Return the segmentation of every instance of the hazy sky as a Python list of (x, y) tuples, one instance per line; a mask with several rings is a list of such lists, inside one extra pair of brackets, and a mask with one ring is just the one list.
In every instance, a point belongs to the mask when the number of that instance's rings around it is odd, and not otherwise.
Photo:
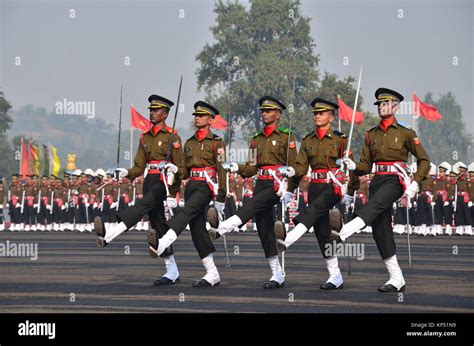
[[(0, 87), (15, 109), (30, 103), (52, 111), (56, 102), (65, 99), (72, 101), (94, 101), (97, 115), (118, 124), (120, 83), (124, 84), (124, 116), (129, 116), (128, 107), (133, 103), (142, 114), (147, 115), (147, 97), (156, 92), (175, 101), (180, 74), (184, 75), (182, 99), (187, 110), (177, 125), (189, 127), (193, 102), (204, 96), (196, 91), (195, 58), (206, 42), (212, 43), (209, 27), (214, 23), (214, 1), (21, 1), (0, 0)], [(371, 103), (376, 88), (382, 86), (396, 89), (410, 99), (414, 90), (421, 98), (429, 89), (436, 94), (452, 91), (461, 105), (468, 128), (474, 133), (474, 67), (474, 1), (361, 1), (355, 0), (333, 1), (308, 0), (302, 2), (302, 14), (311, 18), (311, 33), (317, 45), (316, 52), (321, 56), (320, 68), (344, 77), (351, 75), (357, 76), (360, 66), (364, 66), (362, 89), (366, 110), (375, 111)], [(124, 58), (130, 56), (130, 66), (124, 66)], [(349, 66), (343, 64), (343, 56), (349, 56)], [(453, 56), (458, 57), (459, 66), (453, 66)], [(21, 57), (21, 65), (17, 67), (15, 58)], [(184, 18), (180, 18), (180, 9), (184, 9)], [(399, 10), (403, 10), (403, 18), (399, 18)], [(70, 18), (73, 9), (76, 18)]]

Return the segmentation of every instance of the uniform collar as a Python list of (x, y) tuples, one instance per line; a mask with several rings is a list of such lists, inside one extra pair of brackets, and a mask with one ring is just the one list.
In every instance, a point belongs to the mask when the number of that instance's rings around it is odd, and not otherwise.
[(144, 132), (143, 131), (143, 135), (149, 133), (155, 136), (159, 133), (162, 132), (166, 132), (170, 133), (172, 129), (164, 123), (161, 127), (159, 131), (155, 134), (153, 130), (155, 126), (152, 127), (148, 130)]
[[(262, 132), (265, 137), (269, 137), (271, 136), (271, 134), (275, 132), (275, 133), (279, 134), (279, 132), (277, 124), (273, 124), (275, 125), (264, 126), (263, 130)], [(268, 131), (268, 136), (267, 136), (266, 131)], [(269, 130), (266, 130), (267, 129)]]
[(394, 115), (389, 119), (393, 119), (386, 128), (385, 131), (381, 124), (384, 119), (381, 119), (378, 125), (378, 128), (385, 132), (392, 126), (398, 129), (399, 125), (395, 116)]
[[(207, 134), (203, 139), (202, 137), (202, 140), (207, 139), (213, 139), (214, 137), (212, 132), (209, 127)], [(194, 137), (199, 141), (200, 141), (198, 137), (197, 138), (197, 133), (199, 130), (195, 132)]]
[[(325, 136), (323, 138), (325, 137), (334, 138), (334, 133), (331, 127), (330, 127), (325, 134)], [(319, 139), (318, 135), (317, 134), (317, 130), (316, 128), (312, 135), (312, 137), (317, 137)]]

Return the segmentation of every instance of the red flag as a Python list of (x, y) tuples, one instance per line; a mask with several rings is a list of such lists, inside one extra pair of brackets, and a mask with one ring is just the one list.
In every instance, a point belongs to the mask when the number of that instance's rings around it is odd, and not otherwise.
[(436, 107), (432, 106), (422, 102), (416, 95), (417, 94), (413, 93), (413, 97), (414, 109), (415, 114), (420, 116), (428, 120), (433, 121), (437, 121), (443, 118), (442, 117), (442, 116), (438, 111)]
[(149, 120), (145, 118), (137, 112), (133, 105), (131, 107), (131, 126), (137, 129), (144, 131), (148, 131), (152, 126), (152, 125)]
[(211, 128), (214, 128), (220, 130), (226, 130), (228, 125), (227, 121), (220, 115), (218, 113), (215, 118), (213, 123), (211, 124)]
[(29, 153), (28, 146), (27, 144), (23, 142), (23, 137), (21, 140), (21, 162), (20, 173), (23, 178), (30, 174), (29, 169), (30, 165), (29, 164), (30, 160), (29, 159)]
[[(338, 110), (340, 119), (345, 121), (351, 123), (352, 119), (353, 109), (348, 106), (344, 103), (340, 97), (338, 97), (338, 102), (339, 108)], [(358, 125), (359, 125), (364, 121), (364, 117), (363, 112), (360, 112), (356, 111), (355, 116), (354, 123)]]

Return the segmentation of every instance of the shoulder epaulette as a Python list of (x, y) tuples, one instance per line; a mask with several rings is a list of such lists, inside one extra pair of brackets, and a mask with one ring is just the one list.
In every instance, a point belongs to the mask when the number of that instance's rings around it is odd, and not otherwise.
[(222, 140), (222, 137), (219, 136), (215, 134), (213, 134), (213, 139), (216, 140)]
[(261, 131), (257, 131), (251, 134), (253, 135), (251, 137), (253, 138), (257, 136), (263, 132)]
[(292, 134), (294, 131), (287, 128), (278, 128), (279, 131), (282, 132), (289, 134)]
[(347, 135), (339, 131), (335, 130), (334, 129), (333, 133), (342, 138), (346, 138), (347, 136)]

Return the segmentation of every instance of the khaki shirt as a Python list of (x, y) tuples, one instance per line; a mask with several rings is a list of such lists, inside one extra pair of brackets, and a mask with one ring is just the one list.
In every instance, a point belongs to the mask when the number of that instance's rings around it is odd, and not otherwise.
[(181, 180), (184, 178), (185, 172), (183, 153), (181, 146), (181, 139), (176, 131), (171, 135), (172, 131), (172, 128), (164, 125), (161, 130), (155, 136), (152, 129), (143, 133), (140, 139), (140, 143), (134, 159), (134, 166), (128, 170), (127, 178), (134, 178), (143, 174), (145, 170), (147, 162), (152, 161), (161, 161), (166, 159), (168, 144), (171, 136), (171, 149), (170, 161), (177, 166), (178, 171), (175, 175), (175, 179), (173, 184), (169, 189), (171, 195), (175, 195), (179, 190)]
[[(283, 165), (294, 166), (297, 153), (295, 136), (292, 133), (290, 134), (288, 129), (282, 128), (276, 128), (270, 135), (268, 138), (261, 132), (255, 133), (252, 137), (249, 148), (249, 154), (247, 162), (244, 164), (239, 164), (239, 168), (238, 173), (244, 177), (250, 177), (258, 173), (258, 167), (270, 165)], [(287, 159), (287, 153), (289, 153), (288, 160)]]
[(216, 191), (216, 200), (220, 202), (224, 202), (227, 194), (226, 183), (226, 172), (222, 166), (222, 164), (225, 160), (226, 156), (225, 151), (225, 145), (221, 137), (214, 134), (209, 130), (206, 136), (200, 142), (195, 134), (187, 140), (184, 146), (185, 165), (186, 169), (184, 179), (190, 178), (190, 173), (192, 168), (214, 167), (216, 169), (218, 182), (218, 191)]
[(378, 125), (367, 131), (365, 141), (360, 160), (355, 171), (358, 176), (370, 173), (372, 169), (372, 164), (378, 162), (402, 161), (407, 162), (409, 152), (413, 154), (417, 159), (417, 170), (414, 175), (414, 179), (420, 186), (422, 181), (427, 177), (430, 169), (430, 161), (415, 131), (407, 128), (395, 122), (389, 126), (385, 133)]
[[(334, 131), (330, 128), (322, 139), (320, 139), (315, 131), (305, 136), (302, 141), (294, 167), (296, 173), (291, 185), (298, 185), (299, 179), (307, 174), (310, 166), (312, 170), (319, 169), (327, 169), (338, 168), (336, 161), (344, 156), (344, 153), (346, 149), (347, 141), (346, 137), (342, 132)], [(354, 173), (350, 172), (350, 179), (347, 193), (353, 195), (354, 191), (359, 188), (359, 179)]]

